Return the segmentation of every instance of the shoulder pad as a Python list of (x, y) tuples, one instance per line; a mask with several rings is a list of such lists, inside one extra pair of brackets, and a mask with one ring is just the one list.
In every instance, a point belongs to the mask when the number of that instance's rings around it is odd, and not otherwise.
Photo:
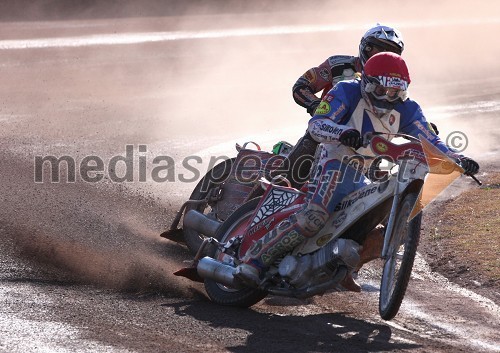
[(355, 58), (354, 56), (339, 55), (335, 55), (328, 58), (328, 62), (330, 65), (331, 66), (339, 65), (340, 64), (353, 64), (354, 66)]

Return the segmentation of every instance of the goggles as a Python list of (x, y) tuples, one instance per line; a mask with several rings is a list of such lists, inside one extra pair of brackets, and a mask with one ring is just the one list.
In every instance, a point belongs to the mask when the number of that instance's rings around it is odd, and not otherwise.
[(396, 46), (389, 44), (386, 43), (380, 40), (373, 40), (367, 43), (372, 46), (375, 47), (380, 52), (391, 52), (400, 55), (402, 54), (402, 49)]
[(365, 92), (373, 94), (371, 95), (378, 100), (385, 100), (389, 102), (393, 102), (399, 99), (403, 101), (407, 99), (408, 93), (406, 89), (407, 85), (401, 85), (401, 83), (394, 85), (398, 87), (385, 86), (381, 84), (373, 82), (368, 82), (365, 86)]

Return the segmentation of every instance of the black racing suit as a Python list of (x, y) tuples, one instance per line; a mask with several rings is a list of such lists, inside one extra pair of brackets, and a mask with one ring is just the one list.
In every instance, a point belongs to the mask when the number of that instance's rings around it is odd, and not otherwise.
[[(330, 57), (321, 64), (308, 70), (297, 80), (292, 89), (294, 99), (296, 103), (305, 108), (312, 117), (316, 109), (320, 102), (322, 97), (339, 81), (352, 79), (358, 76), (362, 69), (360, 60), (358, 57), (342, 55), (335, 55)], [(292, 186), (299, 188), (309, 179), (310, 170), (318, 144), (307, 132), (296, 144), (290, 153), (286, 162), (288, 171), (286, 176), (292, 182)], [(322, 91), (321, 97), (316, 96), (317, 93)]]
[[(358, 57), (341, 55), (330, 56), (325, 62), (308, 70), (297, 80), (292, 89), (294, 101), (298, 104), (307, 109), (307, 112), (312, 116), (316, 108), (319, 104), (323, 95), (327, 93), (338, 81), (353, 79), (358, 75), (355, 73), (360, 73), (362, 68), (360, 59)], [(323, 91), (321, 97), (317, 97), (316, 93)]]

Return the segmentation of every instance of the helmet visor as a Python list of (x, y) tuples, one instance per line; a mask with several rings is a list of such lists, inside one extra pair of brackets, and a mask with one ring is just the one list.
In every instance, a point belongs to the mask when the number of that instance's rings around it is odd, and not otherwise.
[(393, 102), (399, 99), (403, 101), (407, 98), (407, 91), (399, 88), (392, 87), (388, 87), (371, 82), (366, 85), (365, 90), (367, 93), (371, 93), (373, 97), (379, 100), (385, 100), (391, 102)]
[(376, 48), (379, 52), (391, 52), (400, 55), (402, 54), (402, 49), (392, 43), (386, 43), (385, 41), (379, 40), (372, 40), (372, 41), (371, 45)]
[(387, 28), (380, 28), (379, 30), (373, 33), (366, 37), (367, 42), (376, 47), (381, 51), (389, 51), (401, 55), (404, 47), (404, 44), (402, 40), (401, 34), (394, 30)]

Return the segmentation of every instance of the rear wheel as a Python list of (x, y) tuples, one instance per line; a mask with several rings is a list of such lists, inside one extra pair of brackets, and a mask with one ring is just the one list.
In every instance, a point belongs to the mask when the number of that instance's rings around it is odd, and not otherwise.
[[(205, 288), (207, 293), (211, 300), (219, 304), (231, 306), (245, 307), (249, 307), (255, 304), (267, 296), (267, 292), (259, 289), (251, 288), (236, 289), (230, 288), (210, 279), (205, 279)], [(252, 215), (261, 198), (254, 198), (244, 204), (232, 213), (224, 223), (219, 228), (215, 237), (220, 241), (225, 242), (234, 237), (242, 234), (248, 226)], [(221, 252), (217, 249), (213, 248), (208, 253), (209, 256), (219, 261), (233, 265), (233, 258), (230, 256)]]
[[(219, 186), (228, 178), (235, 158), (231, 158), (220, 163), (213, 167), (198, 183), (190, 196), (190, 200), (204, 200), (209, 196), (214, 194)], [(187, 246), (192, 253), (196, 254), (204, 239), (204, 235), (190, 228), (183, 228), (184, 240)], [(209, 201), (199, 204), (193, 204), (186, 207), (185, 214), (191, 210), (196, 210), (209, 216), (217, 220), (222, 221), (217, 215), (214, 206)]]
[(416, 254), (420, 236), (420, 231), (422, 214), (421, 212), (408, 223), (408, 218), (418, 198), (418, 194), (414, 193), (410, 193), (403, 198), (396, 217), (394, 227), (389, 245), (389, 249), (384, 263), (380, 289), (379, 306), (379, 313), (384, 320), (391, 320), (398, 312), (404, 297), (411, 274), (414, 261)]

